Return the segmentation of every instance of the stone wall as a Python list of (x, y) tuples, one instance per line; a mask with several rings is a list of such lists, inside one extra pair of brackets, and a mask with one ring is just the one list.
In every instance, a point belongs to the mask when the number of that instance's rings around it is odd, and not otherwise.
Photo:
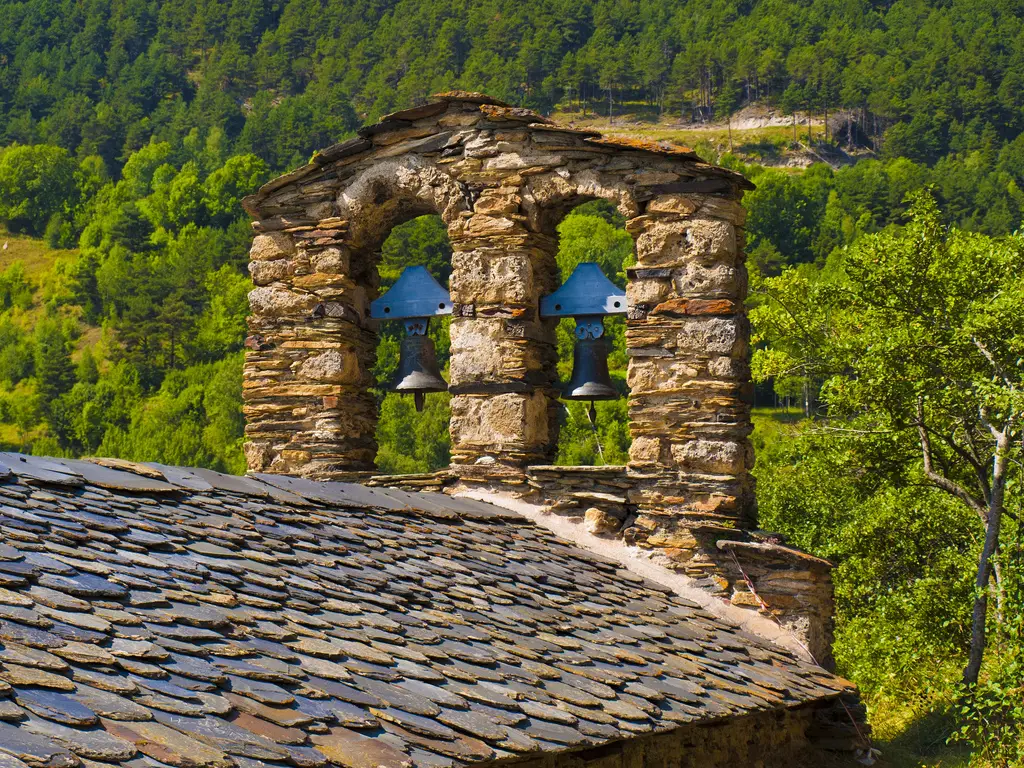
[(525, 483), (524, 467), (551, 461), (557, 440), (554, 321), (538, 318), (539, 298), (557, 287), (557, 224), (574, 206), (596, 197), (613, 201), (624, 215), (637, 244), (637, 266), (630, 271), (628, 328), (630, 409), (634, 439), (630, 465), (637, 475), (638, 504), (644, 515), (737, 526), (753, 520), (746, 325), (742, 302), (745, 295), (742, 189), (750, 186), (737, 174), (704, 164), (689, 149), (605, 138), (595, 133), (556, 126), (535, 113), (472, 94), (449, 94), (432, 103), (396, 114), (360, 131), (360, 137), (320, 152), (312, 163), (272, 182), (244, 202), (258, 233), (250, 258), (254, 283), (245, 383), (249, 468), (323, 478), (343, 478), (373, 469), (375, 413), (368, 391), (376, 328), (366, 309), (378, 292), (376, 265), (380, 246), (394, 225), (417, 215), (434, 212), (443, 218), (453, 247), (451, 361), (453, 471), (468, 482)]
[(855, 731), (844, 711), (831, 703), (821, 707), (808, 707), (774, 711), (743, 717), (686, 725), (669, 732), (637, 737), (597, 748), (502, 763), (520, 768), (819, 768), (858, 765), (853, 756), (860, 744)]
[[(751, 469), (750, 384), (742, 194), (750, 185), (738, 174), (705, 164), (686, 148), (611, 138), (554, 124), (529, 110), (512, 108), (478, 94), (455, 93), (387, 117), (350, 140), (319, 152), (310, 164), (271, 182), (244, 202), (256, 232), (249, 263), (253, 281), (243, 388), (248, 466), (254, 471), (372, 482), (400, 482), (374, 479), (376, 409), (370, 394), (378, 324), (369, 318), (369, 302), (379, 295), (377, 264), (381, 245), (395, 224), (431, 212), (443, 218), (452, 245), (451, 412), (452, 466), (447, 474), (406, 478), (403, 487), (457, 490), (478, 486), (548, 504), (556, 513), (577, 514), (593, 530), (651, 550), (723, 598), (745, 606), (752, 600), (735, 558), (795, 627), (805, 623), (805, 637), (830, 638), (823, 620), (831, 601), (826, 565), (810, 565), (784, 548), (721, 549), (720, 540), (759, 546)], [(628, 467), (566, 472), (549, 466), (556, 448), (559, 410), (553, 321), (539, 318), (539, 298), (557, 288), (557, 225), (573, 207), (598, 197), (615, 203), (636, 243), (637, 262), (628, 272), (627, 344), (631, 449)]]

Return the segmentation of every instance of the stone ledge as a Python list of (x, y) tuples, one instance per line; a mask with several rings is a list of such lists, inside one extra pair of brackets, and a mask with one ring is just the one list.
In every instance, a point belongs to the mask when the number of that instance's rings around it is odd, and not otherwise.
[(715, 545), (722, 551), (731, 551), (760, 558), (789, 562), (804, 567), (816, 567), (831, 570), (834, 565), (829, 561), (787, 546), (765, 542), (728, 540), (718, 540)]

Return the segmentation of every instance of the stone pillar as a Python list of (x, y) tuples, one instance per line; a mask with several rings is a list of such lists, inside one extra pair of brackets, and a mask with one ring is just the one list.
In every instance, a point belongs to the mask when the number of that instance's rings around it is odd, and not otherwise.
[(553, 242), (527, 230), (518, 211), (520, 200), (517, 187), (484, 188), (471, 212), (466, 212), (449, 231), (454, 253), (450, 289), (454, 310), (451, 326), (451, 410), (452, 470), (465, 479), (507, 476), (514, 481), (523, 477), (526, 465), (548, 462), (553, 454), (556, 434), (552, 428), (556, 356), (553, 324), (539, 321), (538, 297), (550, 291), (557, 281)]
[(344, 243), (346, 222), (327, 218), (316, 223), (256, 235), (250, 254), (250, 271), (256, 287), (250, 294), (249, 335), (243, 377), (243, 408), (246, 419), (246, 454), (249, 470), (331, 479), (350, 478), (353, 472), (373, 470), (375, 455), (375, 402), (369, 390), (377, 336), (367, 323), (367, 275), (355, 275), (349, 252)]
[(738, 202), (709, 196), (668, 194), (649, 200), (645, 213), (626, 223), (637, 242), (637, 265), (629, 271), (627, 335), (632, 443), (629, 468), (637, 482), (632, 497), (639, 514), (629, 534), (637, 542), (662, 549), (676, 563), (695, 566), (694, 576), (702, 573), (706, 565), (693, 558), (729, 531), (753, 527), (756, 519), (752, 479), (753, 451), (749, 441), (752, 386), (749, 373), (749, 332), (743, 304), (746, 292), (742, 226), (745, 214)]

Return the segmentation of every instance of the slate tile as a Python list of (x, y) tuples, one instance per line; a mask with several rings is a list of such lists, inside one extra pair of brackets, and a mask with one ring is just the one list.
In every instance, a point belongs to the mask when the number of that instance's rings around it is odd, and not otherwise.
[(77, 683), (82, 683), (109, 692), (122, 695), (129, 695), (138, 691), (138, 686), (128, 678), (126, 674), (117, 672), (116, 670), (102, 671), (95, 669), (87, 669), (76, 667), (71, 670), (71, 678)]
[(13, 664), (28, 667), (33, 667), (49, 671), (60, 672), (66, 672), (70, 667), (65, 661), (56, 654), (43, 650), (22, 645), (12, 642), (7, 642), (0, 650), (0, 662)]
[(322, 752), (312, 747), (284, 745), (283, 747), (288, 755), (288, 761), (298, 768), (325, 768), (330, 763)]
[(316, 719), (296, 708), (292, 707), (273, 706), (260, 703), (248, 697), (229, 692), (224, 692), (223, 697), (232, 705), (239, 710), (286, 728), (306, 725)]
[(495, 755), (495, 750), (490, 746), (481, 740), (461, 735), (452, 740), (433, 739), (402, 728), (398, 725), (393, 723), (385, 723), (383, 727), (387, 731), (396, 735), (407, 745), (414, 745), (410, 751), (414, 756), (417, 749), (454, 759), (463, 762), (477, 762), (492, 759)]
[(568, 746), (576, 746), (591, 743), (592, 739), (586, 736), (579, 731), (571, 727), (530, 717), (520, 728), (530, 736), (535, 739), (547, 741)]
[(302, 712), (311, 716), (316, 720), (331, 723), (337, 723), (347, 728), (360, 730), (377, 728), (381, 723), (366, 710), (353, 704), (332, 698), (316, 700), (297, 697), (296, 702)]
[[(179, 490), (115, 492), (92, 485), (83, 493), (0, 480), (0, 520), (12, 536), (0, 545), (0, 694), (0, 702), (27, 727), (107, 734), (119, 725), (143, 753), (121, 763), (128, 768), (212, 768), (286, 763), (299, 768), (325, 768), (331, 750), (345, 768), (397, 765), (445, 766), (607, 741), (709, 717), (798, 703), (842, 690), (844, 683), (732, 629), (685, 600), (594, 558), (523, 521), (491, 519), (484, 504), (476, 515), (456, 502), (331, 485), (282, 482), (283, 493), (256, 481), (170, 469), (158, 471)], [(302, 499), (299, 485), (325, 497)], [(365, 505), (345, 511), (341, 499)], [(17, 678), (13, 692), (3, 674)], [(99, 715), (104, 731), (90, 724)]]
[(413, 763), (405, 752), (383, 743), (377, 739), (373, 739), (343, 728), (337, 727), (331, 729), (329, 733), (322, 735), (314, 735), (310, 737), (312, 744), (332, 762), (345, 768), (411, 768)]
[(23, 719), (26, 715), (26, 712), (14, 702), (8, 699), (0, 699), (0, 720), (9, 721), (15, 721)]
[(216, 717), (193, 717), (157, 712), (155, 716), (156, 724), (164, 725), (193, 739), (228, 754), (260, 760), (284, 760), (288, 753), (282, 746), (265, 737), (252, 732), (224, 719)]
[(233, 768), (232, 760), (223, 752), (213, 748), (178, 731), (156, 722), (126, 723), (102, 720), (103, 728), (113, 736), (134, 744), (139, 752), (153, 759), (176, 768)]
[(370, 712), (379, 719), (399, 725), (411, 731), (425, 736), (446, 739), (453, 739), (457, 737), (456, 733), (438, 720), (409, 713), (393, 707), (381, 708), (370, 707)]
[(74, 689), (75, 685), (69, 678), (37, 668), (21, 666), (7, 662), (0, 663), (0, 679), (13, 686), (36, 686), (61, 691), (69, 691)]
[(300, 729), (284, 727), (267, 721), (246, 712), (236, 712), (226, 719), (234, 725), (249, 731), (256, 735), (266, 738), (278, 745), (302, 745), (306, 743), (307, 737), (306, 733)]
[(82, 684), (78, 684), (74, 692), (65, 694), (66, 698), (78, 703), (99, 716), (113, 720), (134, 721), (143, 721), (152, 719), (152, 714), (149, 709), (125, 697)]
[(361, 690), (371, 694), (386, 704), (403, 710), (411, 714), (432, 717), (436, 716), (440, 711), (440, 707), (429, 698), (395, 684), (386, 684), (368, 678), (356, 677), (352, 683)]
[(117, 762), (130, 759), (135, 756), (137, 751), (134, 745), (127, 741), (116, 737), (101, 729), (96, 728), (87, 730), (69, 727), (31, 716), (18, 726), (22, 729), (51, 740), (79, 757), (109, 762)]
[(86, 599), (119, 598), (127, 596), (127, 590), (122, 586), (90, 573), (75, 573), (68, 575), (45, 573), (38, 578), (38, 584), (72, 596)]
[(28, 764), (11, 755), (5, 754), (0, 750), (0, 768), (28, 768)]
[(74, 768), (79, 762), (75, 755), (52, 739), (15, 726), (5, 722), (0, 722), (0, 755), (15, 758), (34, 768)]
[(504, 737), (505, 727), (500, 723), (479, 712), (468, 710), (461, 710), (443, 709), (436, 719), (440, 722), (476, 737), (490, 741), (498, 741)]
[(65, 645), (65, 640), (54, 634), (0, 619), (0, 641), (9, 641), (22, 644), (32, 648), (49, 649), (58, 648)]
[(96, 713), (78, 700), (47, 689), (19, 688), (14, 691), (14, 701), (21, 707), (37, 716), (65, 725), (86, 728), (99, 722)]

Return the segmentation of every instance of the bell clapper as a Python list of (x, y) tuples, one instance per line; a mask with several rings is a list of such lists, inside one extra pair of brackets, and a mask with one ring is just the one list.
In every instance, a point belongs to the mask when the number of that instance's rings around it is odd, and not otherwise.
[(414, 400), (415, 410), (418, 412), (422, 412), (424, 407), (425, 401), (425, 392), (414, 392), (413, 396)]

